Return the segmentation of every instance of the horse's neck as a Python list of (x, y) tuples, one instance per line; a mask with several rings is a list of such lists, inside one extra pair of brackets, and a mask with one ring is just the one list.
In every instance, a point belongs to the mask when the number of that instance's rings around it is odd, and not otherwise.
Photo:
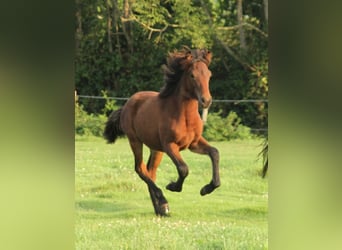
[(188, 112), (198, 112), (198, 101), (194, 99), (188, 99), (183, 101), (183, 109), (187, 111)]
[(172, 103), (173, 107), (172, 108), (174, 109), (175, 113), (177, 113), (179, 118), (182, 118), (191, 116), (197, 113), (198, 113), (198, 101), (195, 99), (186, 98), (178, 95), (172, 97)]
[(184, 89), (185, 84), (186, 85), (184, 81), (180, 86), (183, 86), (176, 90), (173, 96), (176, 100), (175, 102), (177, 103), (177, 108), (179, 109), (179, 113), (183, 112), (184, 111), (189, 112), (193, 112), (198, 110), (198, 103), (197, 99), (194, 99), (192, 95), (188, 91)]
[(188, 79), (182, 78), (180, 83), (174, 92), (169, 98), (171, 101), (170, 105), (179, 118), (182, 118), (192, 116), (197, 113), (198, 113), (198, 103), (197, 99), (194, 99), (191, 94), (183, 88), (188, 84), (185, 82)]

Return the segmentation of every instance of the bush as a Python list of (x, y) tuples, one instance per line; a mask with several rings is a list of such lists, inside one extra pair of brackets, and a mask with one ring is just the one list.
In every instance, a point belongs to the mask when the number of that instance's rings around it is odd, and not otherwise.
[(203, 135), (207, 140), (212, 141), (223, 141), (235, 139), (248, 139), (252, 137), (250, 130), (248, 127), (241, 124), (241, 120), (235, 112), (231, 111), (226, 118), (222, 118), (221, 115), (222, 111), (214, 113), (209, 113), (206, 124), (205, 123)]
[(120, 108), (116, 105), (115, 100), (109, 99), (107, 91), (101, 91), (102, 95), (106, 101), (104, 106), (102, 110), (102, 114), (89, 114), (85, 111), (83, 106), (76, 100), (75, 103), (75, 131), (76, 135), (82, 135), (90, 136), (88, 135), (100, 136), (102, 137), (104, 129), (105, 124), (107, 120), (107, 116), (114, 110)]
[[(248, 127), (241, 124), (241, 119), (235, 112), (231, 111), (226, 118), (221, 117), (222, 112), (221, 110), (218, 112), (208, 114), (207, 122), (204, 127), (203, 135), (207, 140), (212, 141), (223, 141), (235, 139), (248, 139), (252, 137), (250, 130)], [(103, 134), (105, 124), (107, 120), (107, 113), (118, 108), (115, 104), (115, 101), (108, 99), (106, 93), (102, 93), (106, 99), (106, 104), (102, 111), (104, 114), (89, 114), (84, 110), (83, 106), (76, 101), (75, 104), (75, 131), (76, 135), (85, 136), (93, 135), (94, 136), (102, 136)]]
[(102, 136), (106, 119), (107, 118), (103, 115), (99, 115), (89, 114), (85, 111), (84, 112), (83, 106), (76, 102), (75, 105), (75, 133), (78, 135), (87, 135)]

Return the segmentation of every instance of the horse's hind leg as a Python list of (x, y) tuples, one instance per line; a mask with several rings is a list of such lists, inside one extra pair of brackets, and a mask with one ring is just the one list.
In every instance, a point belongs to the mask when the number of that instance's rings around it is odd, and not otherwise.
[(210, 158), (212, 163), (212, 179), (210, 183), (206, 185), (201, 189), (200, 193), (202, 196), (210, 193), (215, 189), (220, 186), (219, 165), (219, 151), (214, 147), (210, 146), (206, 140), (205, 140), (202, 136), (198, 142), (198, 143), (191, 145), (189, 149), (193, 152), (201, 154), (205, 154), (209, 155)]
[(150, 195), (154, 208), (156, 214), (159, 215), (163, 216), (168, 215), (169, 211), (168, 203), (161, 190), (162, 189), (159, 189), (151, 178), (146, 166), (143, 162), (143, 144), (136, 140), (132, 140), (130, 137), (130, 142), (131, 148), (134, 154), (135, 160), (135, 170), (141, 179), (147, 184)]
[(156, 180), (156, 175), (157, 169), (161, 161), (163, 156), (163, 152), (159, 151), (151, 150), (151, 151), (147, 165), (147, 170), (149, 174), (149, 176), (153, 181), (154, 183)]

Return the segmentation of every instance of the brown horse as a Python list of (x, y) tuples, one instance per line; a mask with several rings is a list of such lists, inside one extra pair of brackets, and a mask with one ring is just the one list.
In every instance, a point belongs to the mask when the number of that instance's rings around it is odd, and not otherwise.
[[(198, 111), (199, 102), (205, 109), (210, 106), (212, 99), (209, 89), (209, 81), (211, 73), (208, 67), (211, 61), (212, 53), (204, 49), (191, 50), (185, 46), (181, 51), (176, 51), (168, 55), (167, 64), (163, 68), (165, 85), (160, 92), (142, 91), (133, 95), (121, 109), (113, 112), (109, 117), (105, 127), (104, 136), (109, 143), (114, 143), (118, 136), (127, 135), (135, 160), (135, 170), (139, 176), (147, 185), (156, 215), (168, 215), (169, 211), (168, 203), (161, 190), (155, 183), (157, 168), (162, 159), (163, 153), (166, 153), (177, 167), (178, 175), (177, 181), (169, 183), (166, 187), (169, 191), (181, 192), (184, 180), (188, 174), (188, 167), (180, 155), (180, 151), (187, 148), (196, 153), (209, 155), (212, 163), (212, 181), (201, 189), (200, 194), (205, 195), (210, 193), (216, 188), (220, 186), (219, 169), (218, 165), (219, 159), (219, 153), (217, 149), (209, 145), (207, 141), (202, 137), (203, 124)], [(143, 143), (150, 148), (150, 155), (146, 166), (143, 161)]]

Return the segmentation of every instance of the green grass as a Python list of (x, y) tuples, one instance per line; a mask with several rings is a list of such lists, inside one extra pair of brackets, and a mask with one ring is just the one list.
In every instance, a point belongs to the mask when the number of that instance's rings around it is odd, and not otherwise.
[[(189, 175), (185, 181), (182, 193), (174, 193), (165, 189), (166, 184), (177, 178), (177, 171), (169, 158), (165, 155), (161, 164), (158, 169), (157, 184), (163, 191), (169, 203), (172, 216), (164, 218), (156, 217), (149, 196), (146, 184), (142, 181), (134, 171), (133, 158), (127, 139), (121, 139), (112, 145), (108, 145), (102, 138), (88, 138), (76, 137), (76, 167), (75, 174), (76, 188), (75, 192), (76, 208), (76, 249), (186, 249), (267, 249), (268, 231), (267, 222), (268, 206), (268, 185), (267, 180), (261, 178), (259, 174), (262, 165), (261, 160), (257, 156), (261, 149), (261, 140), (253, 140), (222, 142), (216, 142), (210, 143), (220, 150), (220, 164), (221, 186), (211, 194), (203, 197), (199, 194), (201, 188), (210, 181), (212, 173), (211, 165), (209, 157), (195, 154), (189, 151), (181, 152), (189, 167)], [(148, 149), (144, 150), (145, 160), (148, 156)]]

